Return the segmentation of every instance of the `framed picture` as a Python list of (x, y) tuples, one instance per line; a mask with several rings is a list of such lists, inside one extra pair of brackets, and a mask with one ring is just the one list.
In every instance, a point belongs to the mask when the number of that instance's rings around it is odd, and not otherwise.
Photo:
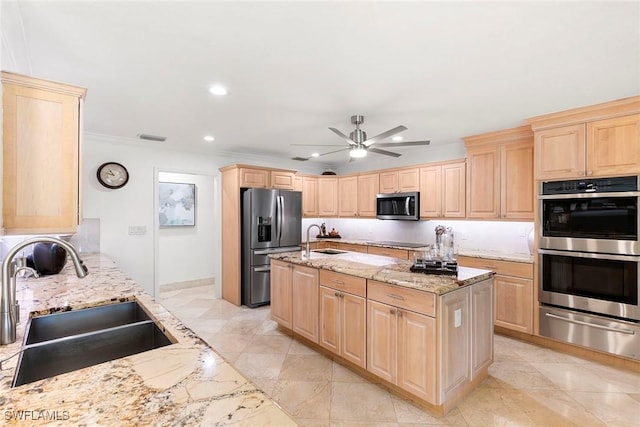
[(159, 182), (158, 190), (159, 196), (159, 223), (161, 228), (172, 227), (184, 227), (195, 226), (196, 192), (196, 185), (188, 183), (181, 183)]

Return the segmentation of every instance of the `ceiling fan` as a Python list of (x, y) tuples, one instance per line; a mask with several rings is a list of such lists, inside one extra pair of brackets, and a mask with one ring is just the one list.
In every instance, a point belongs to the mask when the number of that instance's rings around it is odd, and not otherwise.
[[(351, 117), (351, 123), (356, 125), (356, 129), (350, 133), (349, 138), (336, 128), (329, 127), (329, 129), (345, 141), (349, 146), (340, 150), (336, 150), (310, 157), (293, 157), (292, 160), (305, 161), (315, 157), (336, 153), (337, 152), (349, 150), (350, 157), (350, 161), (354, 161), (355, 159), (364, 157), (370, 152), (399, 158), (401, 154), (377, 148), (378, 147), (395, 147), (406, 146), (429, 145), (431, 141), (410, 141), (389, 143), (379, 142), (382, 140), (397, 134), (407, 129), (407, 127), (401, 125), (368, 139), (366, 132), (360, 129), (360, 124), (364, 123), (364, 116), (360, 115), (355, 115)], [(337, 146), (335, 145), (295, 144), (290, 144), (300, 146)], [(371, 146), (376, 143), (376, 147)]]

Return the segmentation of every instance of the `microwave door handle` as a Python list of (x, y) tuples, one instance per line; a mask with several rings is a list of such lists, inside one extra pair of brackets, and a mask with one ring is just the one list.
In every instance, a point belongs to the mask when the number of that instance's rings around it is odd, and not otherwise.
[(397, 205), (397, 201), (392, 199), (392, 213), (395, 215), (399, 214), (398, 213)]
[(407, 196), (405, 199), (405, 215), (410, 215), (410, 196)]

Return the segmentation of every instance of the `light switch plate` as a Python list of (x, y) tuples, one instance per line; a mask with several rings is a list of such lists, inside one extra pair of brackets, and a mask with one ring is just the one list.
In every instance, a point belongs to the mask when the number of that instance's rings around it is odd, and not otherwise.
[(146, 233), (146, 226), (129, 226), (128, 229), (128, 234), (131, 235), (145, 235)]

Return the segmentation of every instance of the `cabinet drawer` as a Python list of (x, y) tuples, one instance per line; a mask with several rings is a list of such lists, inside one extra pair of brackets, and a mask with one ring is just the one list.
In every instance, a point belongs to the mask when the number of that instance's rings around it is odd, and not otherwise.
[(342, 250), (351, 251), (356, 252), (367, 253), (367, 246), (363, 245), (344, 243), (339, 243), (338, 248)]
[(497, 274), (516, 277), (529, 278), (533, 278), (533, 264), (531, 263), (508, 261), (497, 260), (482, 258), (459, 256), (457, 260), (460, 266), (483, 269), (495, 271)]
[(408, 251), (401, 249), (389, 248), (373, 246), (368, 246), (368, 253), (370, 254), (386, 256), (403, 259), (408, 259)]
[(366, 279), (327, 270), (320, 270), (320, 274), (319, 278), (321, 287), (323, 286), (360, 296), (365, 297), (366, 295)]
[(367, 282), (367, 298), (373, 300), (427, 315), (435, 318), (435, 294), (388, 284), (371, 280)]

